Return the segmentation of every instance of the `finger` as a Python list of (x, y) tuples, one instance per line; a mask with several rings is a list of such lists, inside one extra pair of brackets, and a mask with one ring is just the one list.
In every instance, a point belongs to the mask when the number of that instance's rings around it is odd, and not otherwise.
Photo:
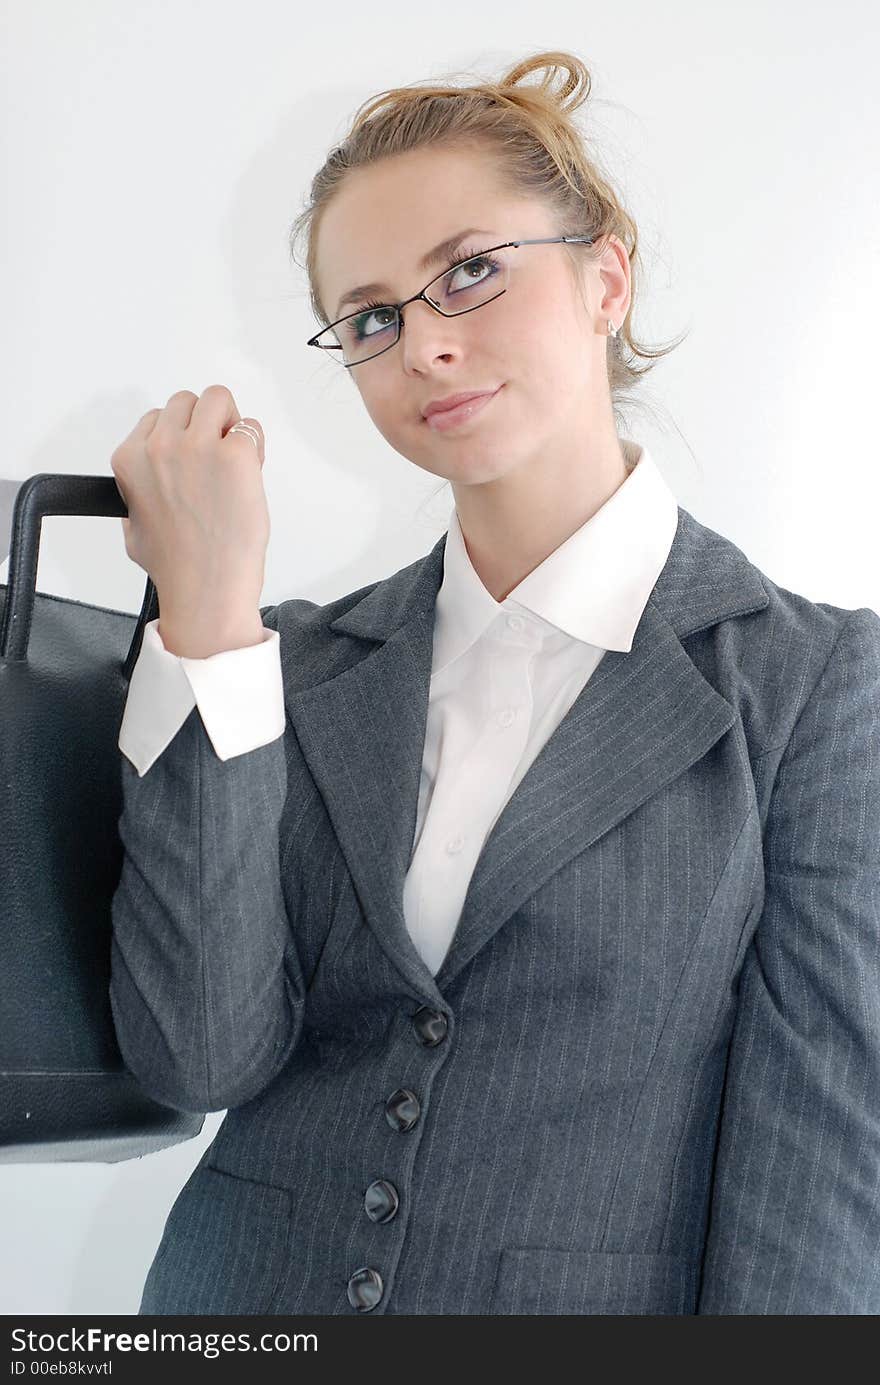
[(155, 425), (165, 431), (184, 431), (189, 425), (199, 398), (193, 391), (182, 390), (176, 392), (170, 396)]
[[(123, 503), (125, 506), (127, 511), (130, 510), (128, 499), (120, 482), (118, 476), (114, 476), (115, 483), (118, 491)], [(123, 518), (123, 524), (127, 521)]]
[(221, 439), (226, 433), (241, 417), (231, 391), (224, 385), (216, 384), (206, 388), (198, 398), (192, 412), (191, 427), (195, 430)]
[[(248, 426), (249, 432), (248, 434), (238, 432), (226, 435), (228, 441), (242, 444), (242, 452), (246, 446), (254, 452), (254, 445), (256, 441), (256, 453), (262, 468), (265, 460), (265, 436), (261, 424), (254, 417), (244, 417), (237, 421)], [(251, 435), (256, 433), (256, 439)]]
[[(156, 421), (162, 412), (161, 408), (153, 408), (146, 412), (140, 419), (124, 441), (124, 443), (134, 440), (143, 441), (151, 433)], [(115, 450), (120, 450), (123, 444)]]

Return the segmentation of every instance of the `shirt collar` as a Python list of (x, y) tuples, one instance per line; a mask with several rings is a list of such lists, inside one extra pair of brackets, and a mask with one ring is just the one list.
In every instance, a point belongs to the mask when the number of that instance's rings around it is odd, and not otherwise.
[(646, 448), (623, 439), (622, 444), (629, 471), (625, 480), (597, 512), (536, 567), (499, 604), (488, 591), (470, 561), (455, 508), (451, 516), (445, 548), (443, 578), (436, 598), (432, 675), (463, 654), (502, 612), (524, 611), (592, 647), (629, 652), (643, 610), (669, 555), (678, 522), (678, 502)]

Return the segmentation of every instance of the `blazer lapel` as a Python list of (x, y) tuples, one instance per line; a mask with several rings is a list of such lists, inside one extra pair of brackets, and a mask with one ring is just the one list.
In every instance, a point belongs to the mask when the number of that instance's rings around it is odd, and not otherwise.
[(444, 988), (503, 923), (558, 870), (701, 757), (736, 722), (738, 711), (706, 680), (681, 643), (684, 636), (727, 617), (763, 608), (769, 599), (756, 569), (730, 541), (701, 525), (680, 505), (678, 527), (670, 553), (645, 609), (629, 652), (609, 651), (523, 777), (489, 833), (472, 875), (457, 928), (436, 979), (420, 956), (406, 928), (402, 898), (413, 845), (429, 693), (435, 599), (442, 579), (445, 533), (427, 556), (378, 584), (327, 628), (379, 643), (342, 672), (287, 697), (288, 710), (304, 754), (325, 802), (369, 925), (394, 965), (422, 1000), (439, 1006)]
[(317, 684), (286, 697), (287, 709), (305, 758), (330, 817), (368, 923), (389, 958), (419, 998), (439, 1009), (443, 1002), (434, 978), (406, 929), (402, 897), (413, 844), (427, 715), (433, 645), (434, 604), (442, 577), (445, 533), (428, 555), (375, 586), (365, 598), (329, 624), (328, 628), (380, 644), (371, 650), (366, 643), (357, 662)]

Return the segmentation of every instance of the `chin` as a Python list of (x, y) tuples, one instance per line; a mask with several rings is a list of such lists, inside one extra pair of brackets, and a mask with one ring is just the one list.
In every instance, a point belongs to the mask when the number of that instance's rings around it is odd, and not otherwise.
[(500, 479), (514, 471), (517, 465), (508, 456), (482, 457), (473, 455), (462, 457), (458, 465), (449, 468), (451, 473), (448, 479), (464, 484), (482, 484)]

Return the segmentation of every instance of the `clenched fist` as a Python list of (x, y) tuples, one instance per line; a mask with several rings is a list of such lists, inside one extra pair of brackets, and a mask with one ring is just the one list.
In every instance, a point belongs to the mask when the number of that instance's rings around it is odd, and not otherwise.
[[(242, 419), (229, 388), (213, 384), (199, 395), (183, 390), (172, 395), (164, 407), (149, 410), (111, 456), (111, 466), (129, 516), (122, 521), (127, 555), (150, 575), (157, 589), (160, 606), (159, 632), (167, 650), (195, 658), (260, 642), (263, 627), (259, 607), (271, 524), (261, 475), (266, 448), (261, 425), (253, 418)], [(248, 423), (259, 436), (259, 448), (246, 434), (228, 432), (239, 421)]]

